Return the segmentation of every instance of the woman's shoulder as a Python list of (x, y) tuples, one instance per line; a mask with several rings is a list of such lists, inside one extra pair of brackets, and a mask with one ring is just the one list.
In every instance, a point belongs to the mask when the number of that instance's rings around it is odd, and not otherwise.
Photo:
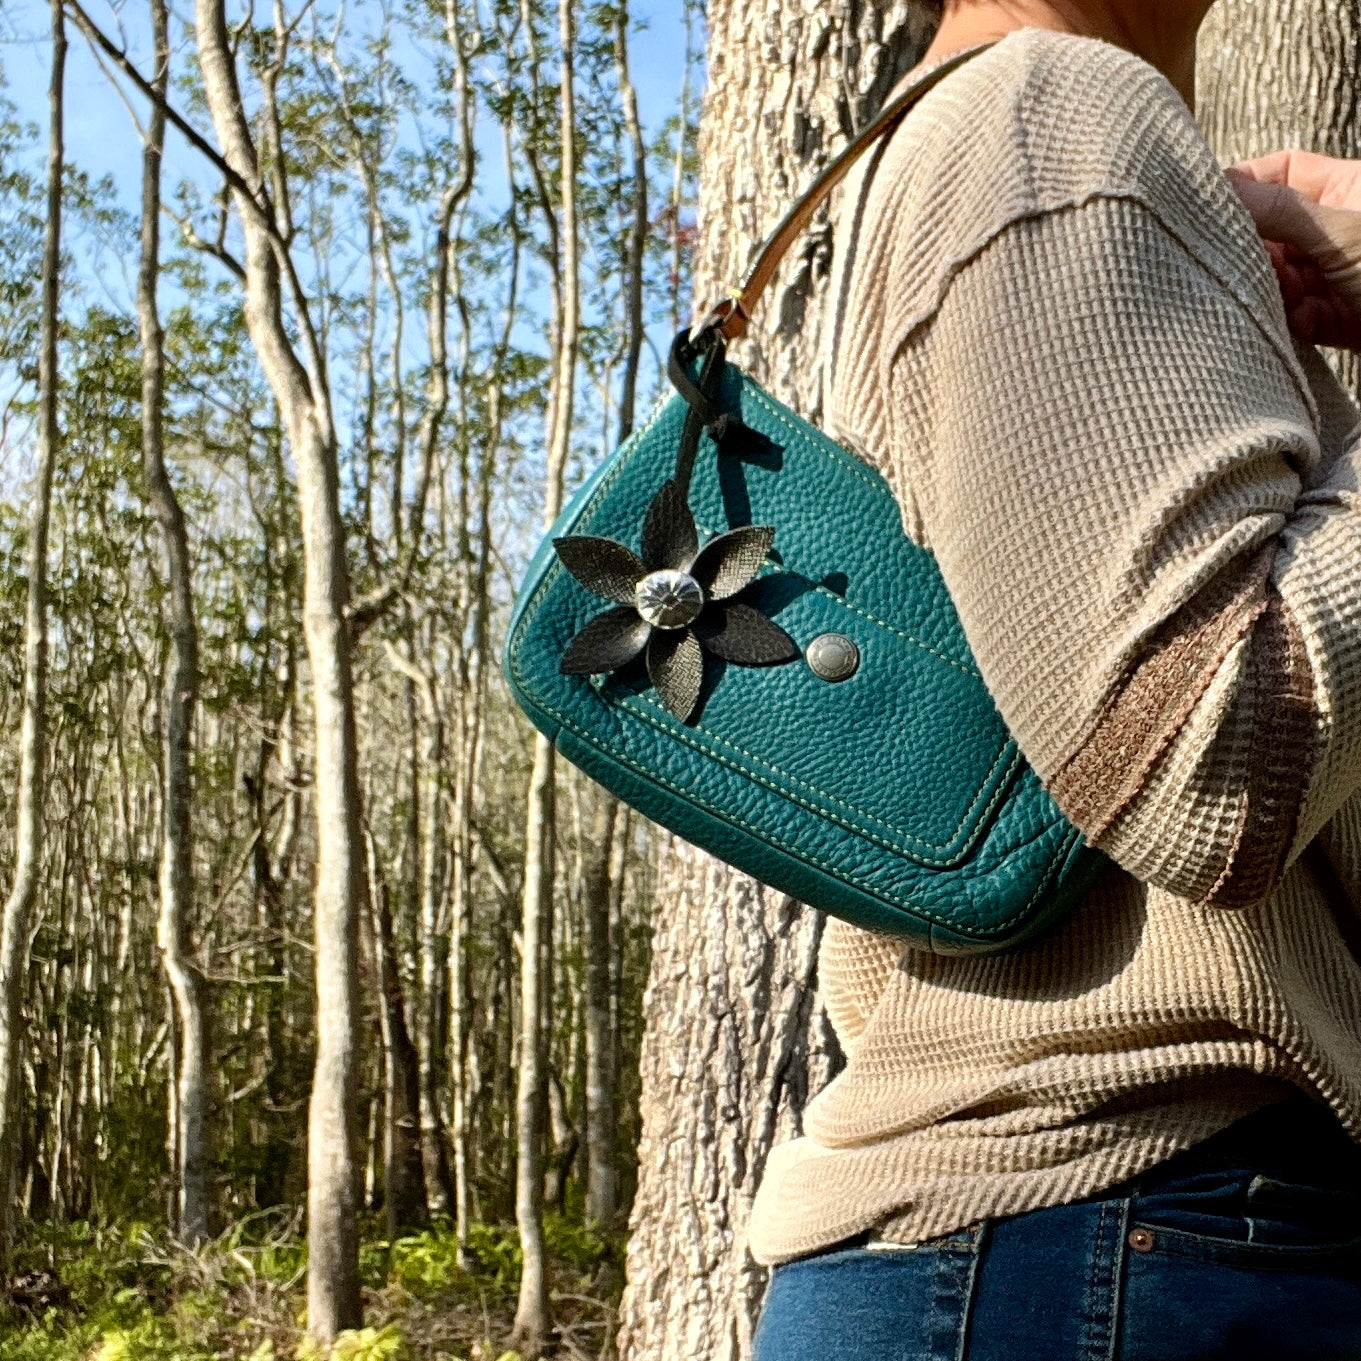
[(895, 136), (887, 158), (919, 157), (938, 173), (987, 173), (1001, 179), (1015, 179), (1032, 210), (1045, 210), (1090, 193), (1155, 185), (1161, 171), (1173, 169), (1216, 175), (1219, 168), (1182, 97), (1162, 73), (1134, 54), (1104, 41), (1040, 29), (1020, 29), (993, 45), (930, 92)]
[(955, 273), (1008, 227), (1028, 219), (1117, 197), (1140, 204), (1217, 279), (1254, 307), (1275, 290), (1270, 267), (1252, 224), (1180, 94), (1159, 71), (1124, 49), (1097, 40), (1037, 29), (1016, 31), (966, 64), (928, 94), (891, 137), (867, 193), (856, 253), (879, 280), (894, 278), (899, 327), (920, 323), (938, 305)]
[(885, 445), (889, 420), (884, 396), (893, 386), (892, 366), (923, 336), (963, 273), (1004, 237), (1014, 236), (1024, 247), (995, 254), (1018, 272), (1014, 292), (1036, 308), (1062, 304), (1077, 277), (1109, 281), (1111, 288), (1159, 288), (1161, 264), (1206, 292), (1205, 308), (1217, 305), (1209, 294), (1228, 294), (1264, 328), (1290, 363), (1291, 348), (1274, 273), (1256, 230), (1182, 98), (1163, 74), (1133, 54), (1104, 42), (1037, 29), (1014, 32), (961, 67), (926, 95), (866, 166), (852, 175), (837, 228), (826, 342), (833, 380), (828, 410), (834, 432), (854, 448), (873, 449)]

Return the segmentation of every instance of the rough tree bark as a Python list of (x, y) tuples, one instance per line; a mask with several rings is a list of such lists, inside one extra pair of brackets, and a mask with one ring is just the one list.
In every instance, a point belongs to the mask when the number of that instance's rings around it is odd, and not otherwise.
[(683, 308), (682, 271), (684, 252), (682, 241), (682, 214), (686, 184), (686, 170), (693, 101), (692, 92), (692, 76), (696, 47), (695, 33), (700, 11), (698, 0), (681, 0), (684, 41), (682, 64), (682, 77), (677, 114), (678, 127), (671, 163), (671, 184), (667, 215), (669, 238), (668, 286), (670, 309), (669, 334), (674, 335), (680, 329)]
[(64, 164), (64, 76), (67, 41), (61, 1), (52, 0), (45, 242), (42, 266), (38, 382), (37, 460), (28, 529), (24, 675), (19, 751), (14, 880), (0, 920), (0, 1267), (8, 1263), (19, 1147), (19, 1073), (22, 1065), (23, 1011), (31, 918), (38, 891), (44, 841), (45, 757), (48, 644), (47, 625), (47, 553), (53, 471), (60, 452), (57, 343), (60, 272), (62, 183)]
[(148, 498), (159, 525), (166, 552), (171, 637), (163, 697), (163, 798), (159, 885), (158, 945), (175, 1009), (177, 1065), (171, 1079), (177, 1089), (170, 1109), (176, 1127), (169, 1133), (177, 1191), (174, 1225), (182, 1241), (195, 1246), (209, 1237), (209, 1155), (206, 1084), (206, 1027), (201, 978), (189, 952), (189, 916), (192, 898), (192, 787), (190, 766), (193, 718), (198, 682), (198, 640), (185, 519), (165, 463), (163, 419), (165, 366), (164, 339), (157, 303), (162, 158), (165, 136), (164, 102), (169, 80), (170, 44), (166, 0), (150, 0), (156, 66), (151, 83), (157, 96), (149, 111), (143, 158), (141, 245), (137, 303), (142, 353), (142, 428), (143, 464)]
[[(746, 1357), (765, 1282), (741, 1251), (743, 1222), (773, 1136), (796, 1128), (803, 1099), (819, 1085), (814, 1071), (800, 1079), (817, 1046), (805, 1033), (817, 921), (728, 869), (673, 841), (662, 864), (642, 1066), (644, 1129), (619, 1341), (620, 1357), (651, 1361), (703, 1361)], [(782, 0), (716, 0), (710, 5), (709, 76), (701, 133), (701, 225), (696, 279), (700, 303), (713, 300), (738, 275), (748, 253), (817, 168), (912, 63), (929, 34), (930, 17), (909, 1), (878, 9), (853, 0), (808, 9)], [(1351, 157), (1361, 153), (1356, 67), (1361, 11), (1352, 0), (1220, 0), (1201, 39), (1201, 122), (1225, 160), (1292, 144)], [(823, 224), (809, 231), (735, 358), (792, 405), (816, 419), (822, 400), (815, 362), (830, 234)]]
[[(247, 120), (222, 0), (195, 0), (195, 27), (205, 98), (226, 161), (239, 179), (232, 192), (244, 236), (245, 315), (249, 335), (280, 409), (296, 468), (304, 552), (303, 626), (310, 664), (315, 738), (315, 806), (317, 850), (314, 920), (317, 1048), (308, 1122), (308, 1331), (317, 1342), (328, 1345), (340, 1331), (360, 1326), (362, 1310), (358, 1264), (355, 1114), (357, 1094), (357, 927), (365, 876), (360, 826), (351, 642), (347, 617), (350, 589), (339, 503), (337, 450), (324, 358), (285, 245), (287, 231), (275, 214), (286, 213), (286, 202), (271, 204), (265, 173)], [(275, 165), (275, 180), (282, 185), (286, 168)], [(285, 322), (286, 302), (298, 341)], [(286, 34), (277, 33), (282, 61)]]
[(1355, 156), (1361, 143), (1358, 110), (1357, 52), (1361, 49), (1361, 6), (1353, 0), (1219, 0), (1205, 22), (1199, 45), (1197, 81), (1197, 118), (1220, 158), (1229, 161), (1284, 147), (1300, 147), (1338, 156)]
[[(521, 1016), (518, 1058), (516, 1211), (523, 1261), (511, 1346), (532, 1360), (546, 1350), (552, 1333), (543, 1233), (543, 1178), (547, 1059), (544, 1021), (551, 998), (551, 953), (554, 880), (555, 754), (551, 741), (537, 733), (527, 799), (522, 925)], [(559, 0), (561, 163), (560, 279), (555, 332), (556, 345), (550, 437), (545, 480), (544, 525), (551, 525), (561, 509), (564, 475), (571, 440), (579, 334), (579, 282), (576, 178), (573, 0)]]
[[(642, 1067), (642, 1136), (619, 1339), (619, 1355), (642, 1361), (729, 1361), (747, 1356), (766, 1277), (746, 1253), (744, 1239), (750, 1204), (772, 1142), (797, 1131), (806, 1098), (830, 1076), (839, 1058), (811, 991), (821, 924), (819, 916), (673, 840), (660, 866)], [(695, 302), (706, 307), (737, 282), (752, 249), (852, 130), (860, 126), (925, 47), (932, 21), (917, 5), (840, 0), (811, 8), (794, 0), (713, 0), (708, 9), (708, 79), (700, 131), (700, 213)], [(824, 212), (791, 255), (734, 358), (784, 401), (816, 421), (822, 408), (817, 360), (830, 247), (830, 220)]]
[[(1282, 148), (1300, 148), (1343, 157), (1361, 156), (1361, 85), (1357, 71), (1357, 55), (1361, 50), (1361, 4), (1348, 0), (1219, 0), (1203, 28), (1198, 53), (1197, 117), (1216, 152), (1225, 163)], [(1332, 355), (1334, 366), (1355, 395), (1361, 396), (1361, 366), (1354, 355)]]

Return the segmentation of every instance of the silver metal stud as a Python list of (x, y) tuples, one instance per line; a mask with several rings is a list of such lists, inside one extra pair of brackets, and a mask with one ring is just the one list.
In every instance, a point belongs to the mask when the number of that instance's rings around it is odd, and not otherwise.
[(637, 582), (634, 592), (636, 612), (648, 623), (663, 629), (678, 629), (686, 627), (699, 615), (704, 603), (703, 590), (690, 575), (676, 570), (666, 569), (652, 572)]
[(830, 683), (841, 682), (851, 677), (858, 669), (860, 662), (860, 652), (853, 640), (844, 634), (829, 632), (815, 638), (806, 646), (805, 657), (810, 669), (819, 678)]

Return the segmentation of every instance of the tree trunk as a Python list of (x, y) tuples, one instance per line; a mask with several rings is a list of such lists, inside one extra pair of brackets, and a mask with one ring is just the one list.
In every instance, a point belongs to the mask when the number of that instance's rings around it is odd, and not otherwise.
[(1343, 157), (1355, 157), (1361, 144), (1358, 109), (1361, 92), (1356, 63), (1361, 44), (1361, 7), (1351, 0), (1218, 0), (1203, 27), (1198, 49), (1197, 116), (1217, 154), (1227, 162), (1285, 147), (1297, 147)]
[(369, 880), (375, 961), (380, 991), (380, 1023), (383, 1039), (385, 1084), (382, 1187), (388, 1240), (396, 1240), (405, 1230), (422, 1228), (429, 1222), (421, 1142), (419, 1067), (418, 1056), (407, 1025), (404, 999), (399, 975), (388, 887), (378, 879), (371, 838)]
[[(315, 737), (315, 806), (317, 851), (314, 921), (317, 1047), (308, 1121), (308, 1332), (316, 1342), (327, 1346), (341, 1330), (360, 1327), (362, 1311), (358, 1265), (356, 1135), (358, 1009), (357, 924), (364, 883), (350, 634), (346, 616), (350, 592), (340, 507), (337, 450), (323, 355), (266, 189), (260, 161), (246, 120), (222, 0), (196, 0), (196, 34), (206, 102), (226, 160), (244, 184), (232, 187), (245, 244), (245, 316), (250, 337), (280, 410), (296, 466), (304, 555), (303, 624), (310, 665)], [(276, 32), (282, 62), (287, 34)], [(289, 302), (291, 329), (283, 315)]]
[(448, 1002), (446, 978), (448, 946), (440, 916), (443, 870), (442, 811), (438, 776), (443, 757), (442, 724), (432, 696), (426, 707), (427, 736), (424, 768), (418, 933), (420, 969), (419, 1066), (419, 1102), (424, 1178), (430, 1210), (445, 1215), (452, 1209), (450, 1190), (452, 1182), (445, 1146), (445, 1134), (439, 1095), (440, 1075), (444, 1067), (443, 1031)]
[(599, 797), (590, 832), (589, 858), (584, 883), (584, 944), (586, 996), (585, 1039), (586, 1083), (586, 1142), (587, 1184), (585, 1210), (587, 1220), (606, 1225), (613, 1219), (617, 1206), (618, 1180), (615, 1166), (618, 1153), (614, 1096), (614, 1038), (611, 1009), (611, 881), (610, 876), (615, 824), (620, 812), (616, 799)]
[(628, 60), (629, 9), (626, 0), (621, 0), (615, 15), (614, 34), (614, 55), (625, 127), (629, 137), (632, 162), (630, 232), (625, 263), (624, 293), (626, 334), (623, 377), (619, 402), (619, 443), (623, 442), (632, 432), (635, 418), (637, 378), (645, 331), (643, 314), (645, 257), (649, 228), (647, 151), (639, 115), (637, 98), (630, 74)]
[[(747, 1356), (766, 1278), (745, 1251), (745, 1232), (751, 1201), (772, 1143), (797, 1131), (807, 1097), (827, 1080), (838, 1061), (834, 1042), (811, 993), (821, 917), (673, 840), (659, 870), (651, 978), (645, 1004), (647, 1027), (641, 1058), (643, 1131), (618, 1346), (621, 1357), (647, 1361), (730, 1361)], [(737, 283), (751, 252), (849, 133), (862, 125), (924, 48), (932, 25), (924, 10), (909, 4), (890, 8), (843, 0), (811, 9), (792, 0), (713, 0), (709, 7), (708, 80), (700, 131), (700, 230), (696, 272), (697, 306), (706, 308)], [(733, 358), (784, 401), (815, 421), (822, 410), (817, 358), (831, 242), (830, 219), (824, 211), (796, 247)]]
[[(516, 1210), (523, 1262), (511, 1345), (533, 1361), (547, 1346), (553, 1329), (547, 1289), (543, 1223), (543, 1176), (547, 1052), (545, 1023), (551, 992), (550, 960), (554, 885), (555, 755), (551, 741), (538, 733), (528, 791), (522, 926), (522, 972), (520, 1043), (518, 1056)], [(559, 0), (561, 139), (561, 274), (556, 335), (556, 363), (543, 523), (550, 526), (560, 512), (566, 463), (572, 432), (579, 318), (579, 284), (576, 181), (573, 0)]]
[(446, 1215), (452, 1207), (450, 1170), (446, 1153), (444, 1124), (439, 1101), (439, 1078), (444, 1065), (443, 1024), (447, 1008), (446, 971), (447, 940), (440, 910), (444, 865), (440, 776), (444, 755), (443, 724), (431, 675), (410, 656), (391, 653), (421, 702), (426, 736), (420, 760), (419, 835), (419, 907), (417, 933), (419, 961), (418, 1064), (419, 1115), (424, 1187), (430, 1212)]
[[(468, 1066), (473, 1007), (470, 947), (473, 919), (473, 797), (477, 779), (483, 712), (482, 696), (474, 674), (481, 675), (483, 640), (480, 626), (474, 622), (471, 660), (464, 656), (458, 727), (459, 749), (456, 755), (456, 784), (451, 821), (452, 870), (451, 877), (451, 931), (447, 950), (445, 991), (448, 1002), (448, 1068), (451, 1096), (452, 1177), (457, 1260), (465, 1271), (474, 1266), (470, 1250), (473, 1199), (472, 1148), (468, 1103)], [(472, 606), (475, 621), (481, 617), (486, 601)], [(499, 411), (499, 386), (493, 391), (493, 403)], [(468, 568), (474, 578), (472, 595), (477, 589), (477, 572)], [(487, 449), (499, 447), (489, 441)]]
[[(1349, 159), (1361, 155), (1361, 83), (1357, 77), (1357, 55), (1361, 48), (1361, 6), (1353, 0), (1219, 0), (1204, 24), (1198, 50), (1197, 117), (1218, 156), (1226, 163), (1283, 148), (1300, 148)], [(1337, 353), (1329, 357), (1353, 393), (1361, 397), (1361, 365), (1355, 355)]]
[[(452, 936), (449, 953), (449, 1035), (453, 1171), (456, 1194), (456, 1239), (459, 1264), (466, 1270), (475, 1265), (470, 1248), (471, 1221), (477, 1205), (474, 1175), (473, 1105), (479, 1078), (477, 1049), (473, 1042), (473, 1000), (471, 983), (473, 922), (474, 797), (482, 778), (491, 651), (492, 574), (494, 553), (492, 511), (497, 461), (492, 452), (501, 448), (508, 355), (519, 308), (521, 227), (516, 205), (517, 169), (510, 127), (502, 122), (505, 175), (510, 188), (508, 218), (510, 255), (500, 330), (486, 387), (486, 435), (477, 471), (476, 496), (478, 530), (468, 595), (472, 616), (471, 643), (465, 655), (465, 692), (461, 699), (461, 747), (456, 764), (458, 782), (450, 838), (457, 855)], [(486, 988), (492, 995), (486, 1010), (495, 1018), (498, 986), (493, 980)], [(498, 962), (493, 978), (503, 976)], [(497, 1141), (503, 1151), (509, 1141)]]
[[(800, 1036), (801, 1017), (814, 1016), (807, 994), (817, 928), (811, 912), (780, 919), (786, 908), (777, 896), (673, 841), (662, 864), (642, 1066), (644, 1131), (619, 1341), (620, 1357), (659, 1361), (746, 1357), (765, 1282), (740, 1249), (744, 1220), (773, 1135), (796, 1130), (803, 1101), (819, 1084), (796, 1078), (817, 1044)], [(929, 36), (930, 18), (914, 5), (886, 10), (843, 2), (807, 11), (781, 0), (716, 0), (710, 5), (709, 79), (701, 131), (701, 216), (697, 302), (707, 305), (737, 280), (749, 253), (852, 124), (857, 128), (914, 60)], [(1289, 145), (1341, 155), (1361, 155), (1354, 59), (1361, 33), (1361, 13), (1354, 4), (1221, 0), (1207, 22), (1200, 48), (1200, 120), (1224, 160)], [(823, 224), (809, 231), (735, 358), (784, 399), (816, 420), (822, 407), (816, 356), (831, 233)]]
[(546, 1049), (543, 1024), (549, 981), (546, 975), (546, 937), (551, 929), (554, 868), (555, 775), (552, 743), (536, 734), (527, 802), (527, 834), (522, 905), (520, 1034), (517, 1065), (516, 1120), (516, 1216), (523, 1261), (516, 1316), (511, 1346), (533, 1360), (546, 1350), (552, 1326), (547, 1290), (543, 1230), (543, 1177), (546, 1092)]
[(682, 324), (682, 312), (685, 304), (683, 267), (688, 253), (683, 244), (682, 212), (685, 205), (689, 143), (692, 126), (692, 76), (695, 54), (695, 30), (700, 11), (698, 0), (682, 0), (682, 17), (685, 36), (682, 60), (682, 75), (677, 114), (677, 128), (671, 163), (672, 181), (667, 215), (669, 234), (669, 264), (667, 279), (670, 308), (669, 334), (675, 336)]
[[(616, 1040), (611, 1003), (611, 943), (612, 853), (619, 806), (614, 798), (598, 796), (591, 826), (584, 879), (583, 948), (585, 963), (585, 1105), (586, 1219), (606, 1225), (614, 1218), (618, 1204), (616, 1114), (614, 1097)], [(628, 62), (629, 9), (621, 2), (614, 16), (614, 56), (625, 129), (629, 138), (632, 167), (630, 187), (630, 231), (624, 263), (624, 368), (620, 389), (617, 439), (620, 444), (634, 431), (637, 379), (644, 334), (643, 304), (645, 247), (649, 230), (646, 149)]]
[[(158, 942), (176, 1012), (177, 1064), (171, 1075), (177, 1091), (171, 1105), (177, 1119), (172, 1141), (177, 1198), (174, 1226), (181, 1240), (192, 1246), (203, 1242), (209, 1234), (209, 1151), (206, 1110), (206, 1026), (200, 974), (188, 954), (188, 925), (192, 894), (192, 788), (190, 767), (193, 715), (198, 683), (198, 643), (185, 519), (165, 464), (163, 421), (165, 356), (157, 299), (161, 171), (166, 119), (160, 102), (150, 107), (143, 159), (141, 250), (137, 303), (142, 352), (142, 429), (144, 473), (148, 498), (161, 529), (168, 569), (171, 646), (164, 683), (162, 840), (160, 852)], [(164, 0), (150, 0), (156, 62), (152, 85), (162, 102), (168, 89), (170, 52), (168, 11)]]
[(42, 265), (38, 387), (38, 445), (26, 560), (27, 584), (24, 669), (13, 883), (0, 920), (0, 1266), (7, 1265), (12, 1229), (13, 1200), (18, 1183), (16, 1156), (20, 1145), (18, 1112), (30, 922), (37, 895), (44, 843), (43, 815), (48, 644), (47, 629), (47, 552), (53, 470), (60, 451), (57, 348), (64, 137), (64, 71), (67, 45), (61, 1), (52, 0), (45, 242)]

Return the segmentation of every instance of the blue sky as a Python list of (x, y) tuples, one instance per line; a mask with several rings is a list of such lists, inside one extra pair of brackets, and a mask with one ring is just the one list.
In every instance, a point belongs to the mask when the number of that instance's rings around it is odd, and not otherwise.
[[(111, 176), (119, 203), (132, 214), (138, 210), (141, 149), (128, 108), (95, 61), (84, 38), (68, 23), (66, 135), (68, 159), (93, 178)], [(677, 107), (681, 85), (684, 32), (680, 0), (635, 0), (633, 11), (635, 30), (630, 59), (642, 118), (650, 136)], [(44, 0), (0, 0), (0, 58), (8, 94), (23, 118), (45, 127), (50, 13)], [(205, 169), (203, 160), (172, 129), (168, 136), (165, 172), (167, 189), (185, 177), (215, 189), (217, 176)], [(126, 5), (128, 46), (142, 71), (149, 71), (149, 32), (141, 4)], [(111, 33), (116, 30), (118, 12), (104, 0), (85, 0), (92, 17)], [(484, 173), (499, 179), (499, 144), (493, 139), (485, 146)], [(172, 32), (182, 35), (193, 14), (188, 6), (172, 3)], [(363, 12), (364, 0), (349, 0), (350, 24)], [(140, 98), (131, 93), (132, 105), (140, 119), (145, 112)], [(198, 117), (195, 123), (213, 140), (206, 118)], [(171, 97), (183, 109), (183, 94)], [(67, 244), (79, 256), (77, 243)], [(177, 36), (183, 54), (184, 40)]]
[[(127, 107), (73, 24), (68, 24), (69, 48), (66, 84), (66, 139), (68, 160), (93, 179), (110, 178), (118, 205), (134, 220), (139, 210), (141, 145)], [(650, 137), (678, 109), (685, 41), (681, 0), (634, 0), (634, 34), (630, 57), (643, 120)], [(4, 69), (6, 93), (24, 119), (45, 128), (50, 19), (46, 0), (0, 0), (0, 62)], [(118, 258), (70, 216), (65, 226), (65, 247), (90, 301), (130, 312), (135, 290), (136, 260)], [(188, 178), (210, 194), (218, 188), (218, 175), (172, 128), (168, 135), (165, 172), (167, 198), (176, 184)], [(494, 200), (500, 198), (504, 187), (499, 136), (489, 117), (480, 123), (482, 191)], [(150, 71), (149, 25), (143, 3), (126, 4), (128, 49), (143, 71)], [(522, 344), (533, 350), (541, 344), (543, 327), (533, 314), (545, 304), (528, 283)], [(190, 58), (186, 33), (193, 9), (181, 0), (172, 0), (172, 31), (183, 59)], [(361, 31), (378, 9), (372, 0), (347, 0), (346, 28)], [(93, 18), (110, 32), (117, 29), (117, 13), (106, 0), (84, 0)], [(412, 363), (421, 363), (422, 327), (408, 326)], [(657, 371), (645, 362), (642, 400), (646, 406)], [(162, 306), (173, 303), (172, 281), (162, 283)], [(205, 114), (193, 119), (210, 141), (214, 140)], [(145, 111), (140, 97), (129, 91), (132, 108), (140, 119)], [(171, 94), (178, 108), (187, 112), (184, 91)], [(583, 419), (594, 396), (583, 386)], [(14, 448), (0, 450), (0, 465), (7, 464)], [(41, 146), (37, 147), (34, 168), (41, 175)], [(663, 349), (670, 336), (651, 337)], [(8, 483), (7, 472), (0, 466), (0, 485)], [(551, 73), (554, 54), (544, 52)], [(269, 6), (257, 5), (258, 13), (267, 14)], [(17, 439), (21, 456), (26, 441)], [(416, 227), (428, 228), (423, 216)]]

